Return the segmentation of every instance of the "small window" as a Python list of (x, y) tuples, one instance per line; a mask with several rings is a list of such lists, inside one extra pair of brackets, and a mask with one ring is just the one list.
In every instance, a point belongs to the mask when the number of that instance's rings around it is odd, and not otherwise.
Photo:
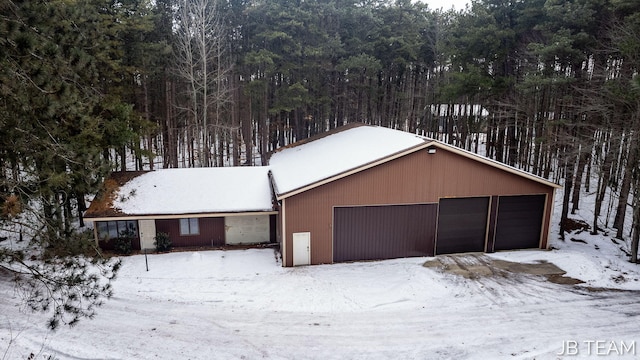
[(199, 225), (198, 218), (182, 218), (184, 219), (180, 219), (180, 234), (183, 235), (198, 235), (199, 233)]

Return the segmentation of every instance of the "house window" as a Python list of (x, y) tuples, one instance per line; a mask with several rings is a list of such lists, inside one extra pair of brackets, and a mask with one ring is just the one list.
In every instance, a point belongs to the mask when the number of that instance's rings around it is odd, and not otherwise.
[(137, 221), (133, 220), (134, 221), (128, 220), (130, 221), (114, 221), (98, 222), (97, 227), (98, 237), (101, 239), (113, 239), (130, 234), (137, 238), (138, 234)]
[(199, 223), (198, 218), (182, 218), (184, 219), (180, 219), (180, 234), (183, 235), (198, 235), (199, 233)]

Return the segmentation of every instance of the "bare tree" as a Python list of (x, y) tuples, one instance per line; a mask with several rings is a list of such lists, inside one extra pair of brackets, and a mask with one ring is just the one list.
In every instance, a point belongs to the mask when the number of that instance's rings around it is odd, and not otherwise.
[[(198, 157), (198, 161), (191, 159), (190, 165), (211, 166), (211, 154), (215, 149), (215, 141), (218, 130), (225, 125), (221, 120), (224, 108), (229, 101), (230, 95), (227, 78), (230, 72), (230, 67), (225, 58), (226, 52), (224, 28), (221, 20), (220, 9), (216, 0), (183, 0), (180, 5), (175, 24), (176, 40), (175, 47), (176, 60), (175, 67), (176, 74), (185, 84), (185, 101), (181, 104), (177, 104), (180, 113), (186, 116), (187, 142), (193, 144), (192, 153)], [(214, 122), (209, 120), (213, 114)]]

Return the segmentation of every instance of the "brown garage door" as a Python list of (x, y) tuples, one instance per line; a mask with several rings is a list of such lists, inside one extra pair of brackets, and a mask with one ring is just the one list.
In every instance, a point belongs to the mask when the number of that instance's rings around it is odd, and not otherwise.
[(499, 196), (495, 241), (494, 250), (504, 250), (534, 248), (538, 248), (540, 244), (541, 229), (545, 204), (545, 195), (527, 195), (523, 196)]
[(487, 219), (490, 197), (475, 197), (473, 198), (455, 198), (441, 199), (439, 205), (438, 226), (436, 242), (436, 254), (445, 254), (465, 252), (481, 252), (485, 250), (485, 246)]
[(437, 208), (437, 204), (416, 204), (412, 205), (370, 206), (358, 207), (334, 207), (334, 231), (333, 258), (334, 262), (387, 259), (417, 256), (432, 256), (434, 243)]

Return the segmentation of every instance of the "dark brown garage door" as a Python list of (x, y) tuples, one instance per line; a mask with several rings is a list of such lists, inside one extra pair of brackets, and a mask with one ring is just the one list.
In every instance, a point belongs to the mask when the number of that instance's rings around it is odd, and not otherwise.
[(486, 228), (489, 203), (490, 197), (477, 197), (473, 198), (459, 198), (441, 199), (439, 205), (438, 226), (436, 242), (436, 254), (445, 254), (465, 252), (481, 252), (485, 250)]
[(414, 205), (369, 206), (359, 207), (334, 207), (334, 233), (333, 258), (334, 262), (387, 259), (417, 256), (433, 256), (437, 204), (418, 204)]
[(540, 244), (541, 231), (545, 202), (545, 195), (527, 195), (523, 196), (499, 196), (495, 241), (494, 250), (504, 250), (534, 248), (538, 248)]

